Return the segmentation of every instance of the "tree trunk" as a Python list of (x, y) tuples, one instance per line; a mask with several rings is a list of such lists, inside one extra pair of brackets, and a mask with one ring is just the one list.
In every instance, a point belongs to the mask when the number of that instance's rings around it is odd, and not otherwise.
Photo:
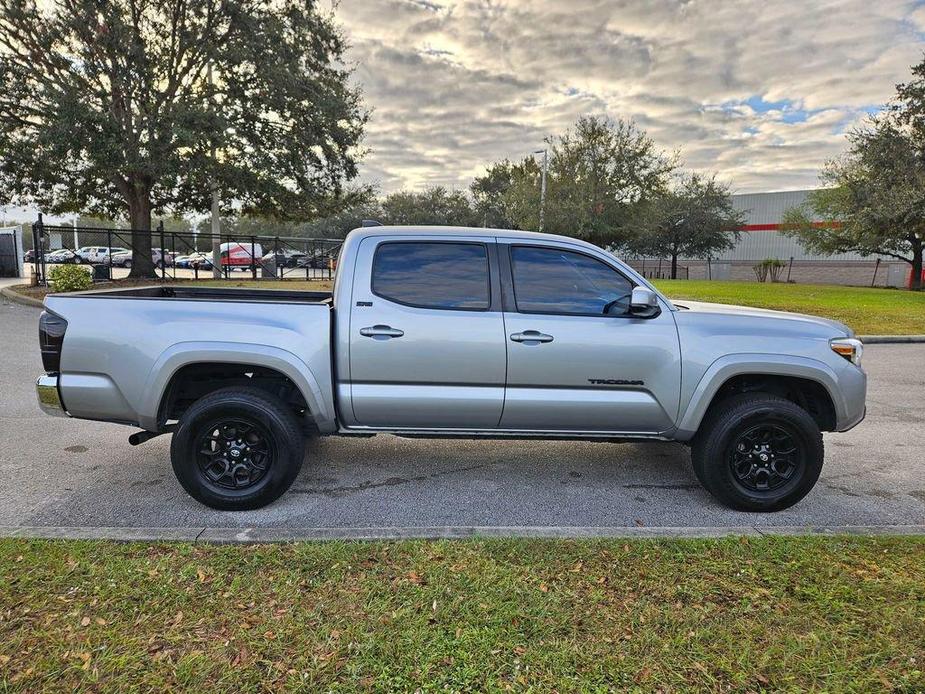
[(157, 278), (152, 252), (151, 227), (151, 213), (150, 190), (146, 187), (137, 185), (131, 189), (128, 196), (129, 216), (130, 227), (133, 231), (131, 236), (132, 242), (132, 266), (128, 278)]
[(672, 254), (671, 259), (671, 263), (670, 278), (673, 280), (677, 279), (677, 266), (678, 254)]

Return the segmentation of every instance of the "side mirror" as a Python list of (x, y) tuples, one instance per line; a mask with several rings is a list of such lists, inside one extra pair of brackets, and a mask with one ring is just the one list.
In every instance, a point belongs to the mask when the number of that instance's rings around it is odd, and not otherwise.
[(643, 318), (650, 318), (656, 316), (659, 312), (657, 296), (653, 291), (645, 287), (637, 286), (632, 291), (630, 305), (630, 314), (636, 317)]

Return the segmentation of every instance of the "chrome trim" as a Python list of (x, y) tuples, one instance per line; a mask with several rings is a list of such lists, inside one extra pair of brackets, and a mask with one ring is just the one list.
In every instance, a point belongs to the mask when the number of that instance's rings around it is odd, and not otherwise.
[(55, 375), (43, 375), (37, 379), (36, 384), (38, 403), (43, 412), (47, 415), (65, 417), (69, 416), (65, 410), (59, 394), (58, 385), (58, 377)]

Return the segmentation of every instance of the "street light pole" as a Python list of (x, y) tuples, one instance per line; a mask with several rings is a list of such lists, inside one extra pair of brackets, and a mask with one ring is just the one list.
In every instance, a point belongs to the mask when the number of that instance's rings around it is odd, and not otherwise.
[(544, 148), (544, 149), (534, 151), (534, 154), (543, 154), (543, 159), (541, 177), (540, 208), (539, 211), (539, 231), (544, 232), (544, 216), (545, 208), (546, 186), (548, 162), (548, 149)]
[[(218, 279), (222, 277), (221, 255), (220, 220), (220, 204), (219, 191), (216, 183), (213, 179), (212, 185), (211, 198), (211, 225), (212, 247), (212, 264), (213, 278)], [(207, 78), (210, 90), (213, 84), (212, 69), (211, 59), (207, 67)], [(214, 163), (216, 156), (216, 149), (213, 141), (211, 152), (212, 158)]]

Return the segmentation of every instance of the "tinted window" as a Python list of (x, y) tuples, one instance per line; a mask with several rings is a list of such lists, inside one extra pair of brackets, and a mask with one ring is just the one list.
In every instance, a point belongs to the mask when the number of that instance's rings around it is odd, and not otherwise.
[(518, 311), (545, 313), (607, 315), (620, 315), (628, 312), (633, 285), (628, 279), (605, 263), (585, 255), (556, 249), (534, 247), (514, 246), (511, 251), (515, 299)]
[(490, 304), (488, 263), (486, 247), (482, 244), (462, 243), (401, 243), (381, 243), (375, 254), (372, 272), (372, 289), (375, 294), (396, 302), (424, 308), (487, 310)]

